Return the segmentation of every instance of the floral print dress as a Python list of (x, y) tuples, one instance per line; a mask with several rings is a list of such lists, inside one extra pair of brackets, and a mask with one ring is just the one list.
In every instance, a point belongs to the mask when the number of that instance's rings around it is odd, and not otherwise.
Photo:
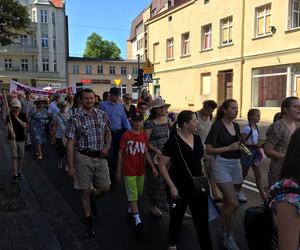
[[(266, 143), (269, 143), (273, 145), (275, 150), (280, 153), (285, 153), (287, 149), (290, 138), (292, 134), (292, 133), (288, 128), (283, 119), (281, 119), (274, 123), (268, 128), (267, 133)], [(270, 187), (280, 179), (280, 173), (283, 163), (283, 159), (278, 160), (280, 159), (271, 158), (271, 161), (269, 166), (268, 177), (268, 183)]]
[(31, 143), (35, 145), (37, 145), (46, 144), (48, 141), (48, 136), (46, 132), (46, 124), (50, 123), (49, 122), (48, 115), (46, 109), (41, 110), (43, 111), (35, 111), (31, 116), (29, 125), (30, 127), (30, 135)]
[[(161, 209), (166, 211), (169, 208), (166, 195), (165, 183), (163, 177), (159, 174), (157, 177), (153, 176), (152, 171), (147, 171), (147, 193), (148, 199), (151, 205), (156, 206)], [(144, 129), (152, 129), (150, 136), (149, 141), (154, 147), (161, 151), (163, 150), (164, 145), (168, 139), (169, 135), (169, 128), (168, 123), (158, 124), (151, 120), (147, 120), (144, 125)], [(155, 165), (156, 161), (156, 156), (153, 151), (149, 150), (150, 155)], [(147, 168), (148, 170), (151, 168)]]

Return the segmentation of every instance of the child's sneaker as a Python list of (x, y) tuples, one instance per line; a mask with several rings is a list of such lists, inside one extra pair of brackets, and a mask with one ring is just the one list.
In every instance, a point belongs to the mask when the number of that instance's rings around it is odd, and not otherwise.
[(133, 231), (136, 236), (142, 236), (142, 232), (143, 226), (142, 222), (137, 223), (139, 224), (134, 224), (134, 226)]
[(90, 216), (86, 218), (86, 235), (88, 238), (92, 238), (95, 237), (94, 227), (93, 224), (93, 220), (91, 216)]

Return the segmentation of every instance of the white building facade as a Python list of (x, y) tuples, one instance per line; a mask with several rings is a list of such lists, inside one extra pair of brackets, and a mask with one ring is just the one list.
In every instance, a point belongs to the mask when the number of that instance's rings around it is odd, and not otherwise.
[(10, 81), (14, 80), (31, 86), (40, 88), (45, 87), (52, 83), (58, 83), (63, 87), (67, 85), (67, 65), (66, 61), (68, 48), (67, 18), (65, 14), (65, 6), (62, 0), (19, 0), (19, 2), (28, 8), (31, 21), (29, 29), (20, 33), (19, 39), (16, 39), (15, 43), (9, 46), (0, 46), (0, 89), (8, 89)]

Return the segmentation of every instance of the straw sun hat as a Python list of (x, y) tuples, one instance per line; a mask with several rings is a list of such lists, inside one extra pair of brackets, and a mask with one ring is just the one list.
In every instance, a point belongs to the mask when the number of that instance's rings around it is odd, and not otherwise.
[(171, 104), (164, 103), (166, 102), (160, 97), (158, 97), (154, 99), (151, 106), (151, 109), (163, 107), (169, 108), (171, 105)]

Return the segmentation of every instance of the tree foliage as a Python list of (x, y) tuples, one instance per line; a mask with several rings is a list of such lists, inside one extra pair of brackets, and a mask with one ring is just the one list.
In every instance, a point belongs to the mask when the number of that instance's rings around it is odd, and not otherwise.
[(120, 58), (120, 55), (121, 51), (113, 41), (102, 40), (104, 39), (99, 35), (95, 33), (92, 33), (87, 39), (85, 51), (84, 53), (84, 57), (93, 57), (98, 58), (115, 59)]
[(19, 37), (19, 32), (17, 31), (24, 30), (29, 27), (30, 21), (29, 16), (27, 8), (19, 3), (15, 0), (0, 0), (0, 45), (5, 46), (13, 43), (15, 39)]

